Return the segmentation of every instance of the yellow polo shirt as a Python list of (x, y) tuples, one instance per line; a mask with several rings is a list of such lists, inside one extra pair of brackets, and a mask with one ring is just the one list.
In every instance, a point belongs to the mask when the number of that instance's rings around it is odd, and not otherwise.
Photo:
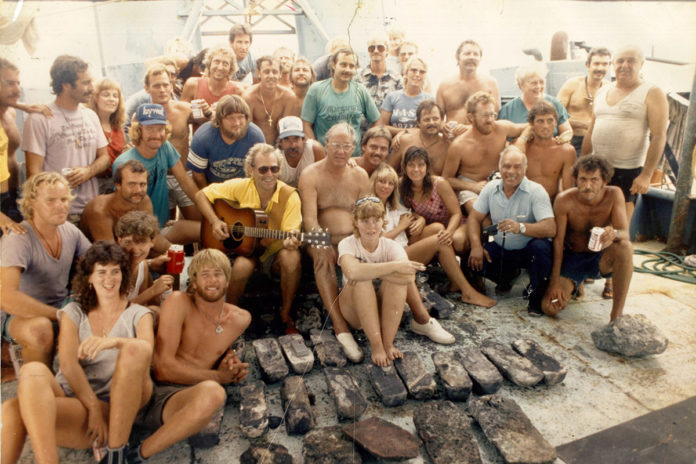
[[(253, 178), (234, 178), (221, 183), (211, 184), (201, 190), (211, 203), (218, 199), (223, 199), (234, 203), (240, 208), (260, 209), (261, 201)], [(270, 214), (273, 208), (279, 207), (279, 193), (282, 185), (286, 185), (282, 181), (278, 181), (276, 189), (265, 210), (269, 217), (268, 228), (285, 231), (301, 230), (302, 219), (301, 214), (301, 200), (296, 190), (289, 195), (282, 217), (281, 224), (273, 224)], [(261, 263), (279, 251), (282, 247), (282, 240), (277, 240), (267, 247), (260, 259)]]

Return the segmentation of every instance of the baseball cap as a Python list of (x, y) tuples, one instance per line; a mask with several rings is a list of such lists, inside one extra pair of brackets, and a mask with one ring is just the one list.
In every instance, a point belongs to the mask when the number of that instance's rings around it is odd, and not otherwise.
[(304, 137), (303, 126), (302, 121), (299, 117), (293, 116), (288, 116), (279, 120), (279, 139), (283, 139), (287, 137), (294, 136)]
[(143, 125), (148, 125), (167, 124), (165, 108), (162, 105), (149, 103), (147, 104), (143, 104), (138, 107), (136, 114), (136, 121)]

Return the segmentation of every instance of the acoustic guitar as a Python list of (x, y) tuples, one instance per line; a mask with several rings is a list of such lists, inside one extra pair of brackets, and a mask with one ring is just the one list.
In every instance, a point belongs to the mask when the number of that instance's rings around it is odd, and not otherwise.
[[(268, 215), (262, 210), (235, 207), (226, 200), (219, 199), (214, 201), (213, 206), (216, 216), (227, 224), (230, 236), (224, 240), (219, 240), (214, 236), (211, 223), (204, 217), (201, 226), (201, 242), (205, 248), (213, 248), (228, 253), (246, 256), (253, 254), (259, 244), (259, 239), (280, 240), (290, 237), (292, 233), (279, 230), (268, 229)], [(310, 246), (327, 247), (331, 245), (331, 237), (329, 232), (321, 229), (317, 231), (306, 232), (295, 234), (299, 241)]]

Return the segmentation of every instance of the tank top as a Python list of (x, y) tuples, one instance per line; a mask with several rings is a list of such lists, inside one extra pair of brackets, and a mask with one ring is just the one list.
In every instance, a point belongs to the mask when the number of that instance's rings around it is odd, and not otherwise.
[(238, 93), (238, 86), (229, 80), (227, 84), (220, 95), (216, 95), (212, 94), (210, 90), (208, 85), (209, 79), (208, 77), (199, 77), (198, 84), (195, 99), (203, 99), (210, 105), (212, 105), (226, 95), (232, 95)]
[(300, 175), (303, 169), (315, 162), (313, 146), (309, 141), (305, 141), (302, 156), (297, 166), (293, 167), (289, 166), (284, 156), (281, 163), (281, 169), (279, 175), (279, 180), (297, 188)]
[(615, 84), (603, 86), (598, 91), (594, 101), (595, 120), (591, 139), (594, 154), (605, 156), (615, 168), (632, 169), (643, 166), (647, 154), (649, 129), (648, 122), (646, 101), (647, 93), (654, 85), (644, 82), (618, 102), (610, 106), (607, 102), (608, 91), (615, 88)]

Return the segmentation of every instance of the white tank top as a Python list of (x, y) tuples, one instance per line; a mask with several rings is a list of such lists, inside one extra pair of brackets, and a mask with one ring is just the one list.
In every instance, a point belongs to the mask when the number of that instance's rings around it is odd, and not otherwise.
[(279, 180), (297, 188), (300, 175), (303, 169), (315, 162), (313, 146), (309, 141), (305, 141), (304, 148), (301, 159), (296, 167), (289, 166), (283, 155), (279, 176)]
[(594, 100), (595, 121), (591, 141), (594, 154), (605, 156), (615, 168), (630, 169), (642, 167), (645, 161), (649, 142), (648, 138), (649, 130), (646, 101), (647, 93), (654, 85), (644, 82), (612, 107), (606, 101), (609, 90), (615, 88), (615, 83), (600, 88)]
[(127, 300), (131, 300), (139, 295), (140, 289), (144, 281), (145, 275), (144, 269), (145, 265), (145, 261), (141, 261), (138, 266), (138, 274), (134, 286), (128, 294), (127, 296)]

